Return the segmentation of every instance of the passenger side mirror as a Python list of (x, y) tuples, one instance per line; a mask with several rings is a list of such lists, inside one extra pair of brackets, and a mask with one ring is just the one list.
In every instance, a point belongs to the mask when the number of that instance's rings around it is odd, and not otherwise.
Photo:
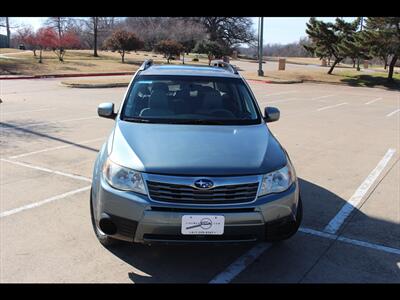
[(118, 114), (114, 113), (114, 103), (101, 103), (98, 107), (98, 115), (101, 117), (112, 119), (115, 119), (116, 115)]
[(265, 107), (264, 114), (264, 118), (265, 122), (273, 122), (279, 120), (280, 116), (280, 110), (274, 107)]

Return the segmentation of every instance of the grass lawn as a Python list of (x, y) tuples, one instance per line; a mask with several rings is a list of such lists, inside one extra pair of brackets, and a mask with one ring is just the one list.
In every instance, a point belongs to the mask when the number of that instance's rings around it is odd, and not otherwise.
[(387, 83), (387, 73), (383, 72), (359, 72), (353, 69), (339, 67), (335, 68), (332, 75), (327, 74), (328, 70), (328, 67), (324, 68), (309, 68), (287, 69), (283, 71), (273, 70), (275, 71), (265, 71), (265, 76), (263, 77), (258, 76), (256, 72), (241, 72), (244, 77), (248, 79), (253, 79), (278, 80), (276, 81), (285, 80), (297, 80), (313, 82), (318, 82), (338, 84), (346, 84), (354, 86), (377, 87), (381, 87), (400, 90), (400, 79), (399, 68), (396, 68), (393, 76), (395, 80), (391, 83)]
[[(125, 64), (121, 63), (121, 57), (119, 53), (107, 51), (98, 51), (99, 57), (93, 57), (91, 50), (68, 50), (64, 57), (64, 62), (60, 62), (55, 54), (51, 51), (44, 51), (43, 56), (42, 63), (38, 63), (38, 57), (39, 51), (37, 51), (37, 57), (34, 57), (32, 51), (24, 51), (13, 49), (20, 53), (10, 54), (5, 58), (0, 56), (0, 75), (29, 75), (81, 73), (114, 72), (132, 72), (136, 71), (143, 61), (147, 59), (153, 59), (156, 64), (167, 64), (166, 60), (162, 55), (149, 52), (145, 52), (141, 51), (128, 53), (125, 56)], [(192, 62), (192, 58), (185, 58), (187, 64), (202, 65), (208, 64), (208, 60), (201, 57), (199, 62)], [(170, 64), (181, 64), (181, 61), (170, 60)], [(12, 52), (4, 52), (3, 54)]]
[[(64, 62), (60, 62), (55, 54), (51, 51), (43, 51), (43, 63), (38, 63), (38, 56), (34, 57), (32, 51), (27, 51), (3, 48), (0, 52), (0, 75), (31, 75), (54, 74), (124, 72), (135, 72), (144, 60), (149, 59), (153, 59), (156, 64), (166, 64), (167, 62), (163, 55), (150, 52), (138, 51), (125, 54), (125, 64), (121, 63), (121, 57), (119, 53), (107, 51), (99, 51), (99, 57), (93, 57), (91, 50), (68, 50), (64, 57)], [(276, 81), (305, 81), (344, 84), (355, 86), (382, 87), (393, 89), (400, 89), (400, 79), (399, 68), (395, 68), (394, 82), (388, 83), (386, 79), (387, 73), (381, 68), (381, 72), (365, 72), (367, 71), (358, 72), (347, 65), (340, 65), (334, 69), (332, 76), (327, 74), (329, 67), (319, 68), (301, 67), (294, 69), (287, 69), (284, 71), (266, 71), (264, 77), (259, 77), (256, 72), (244, 71), (240, 72), (246, 79), (262, 79)], [(208, 60), (206, 55), (199, 55), (199, 62), (193, 62), (194, 54), (185, 55), (185, 61), (187, 65), (208, 65)], [(287, 63), (306, 64), (320, 64), (319, 58), (287, 58)], [(102, 84), (106, 84), (109, 79), (102, 78), (93, 80)], [(171, 60), (170, 64), (181, 64), (181, 60)], [(279, 59), (266, 57), (266, 59)], [(231, 63), (235, 64), (234, 59)], [(122, 81), (126, 82), (127, 78)]]

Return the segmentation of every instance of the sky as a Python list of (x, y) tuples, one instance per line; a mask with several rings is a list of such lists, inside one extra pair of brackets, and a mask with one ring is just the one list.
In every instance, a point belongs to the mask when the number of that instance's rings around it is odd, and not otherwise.
[[(264, 17), (264, 23), (263, 42), (264, 44), (273, 43), (285, 44), (297, 41), (302, 37), (306, 36), (305, 30), (309, 17)], [(11, 23), (17, 25), (31, 25), (35, 29), (41, 27), (46, 19), (46, 17), (15, 17), (10, 20)], [(317, 17), (317, 19), (329, 22), (333, 22), (336, 17)], [(257, 34), (258, 26), (258, 18), (252, 18), (253, 22), (253, 27)], [(351, 21), (355, 19), (355, 17), (345, 17), (344, 20)], [(0, 33), (5, 34), (5, 30), (1, 27)]]

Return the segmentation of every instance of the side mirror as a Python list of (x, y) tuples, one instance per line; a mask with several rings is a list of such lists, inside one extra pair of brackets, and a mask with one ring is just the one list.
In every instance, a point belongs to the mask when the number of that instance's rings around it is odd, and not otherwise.
[(265, 122), (271, 122), (278, 121), (280, 117), (280, 113), (279, 109), (278, 109), (274, 107), (265, 107), (264, 114), (264, 118)]
[(98, 115), (101, 117), (112, 119), (115, 119), (116, 115), (118, 114), (114, 113), (114, 103), (101, 103), (98, 107)]

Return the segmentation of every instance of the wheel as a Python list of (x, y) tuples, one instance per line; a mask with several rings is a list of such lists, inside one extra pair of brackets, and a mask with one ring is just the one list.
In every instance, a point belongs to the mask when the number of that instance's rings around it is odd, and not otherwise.
[(92, 226), (97, 238), (102, 245), (106, 247), (113, 246), (111, 245), (116, 245), (120, 243), (120, 241), (109, 236), (105, 234), (97, 227), (96, 222), (94, 215), (93, 203), (92, 198), (92, 189), (90, 192), (90, 208), (91, 220)]
[(299, 198), (298, 205), (296, 215), (296, 220), (291, 222), (283, 223), (285, 224), (273, 225), (269, 227), (267, 224), (266, 233), (266, 238), (265, 238), (267, 242), (277, 242), (282, 241), (288, 239), (294, 235), (298, 230), (300, 226), (302, 220), (303, 214), (302, 201), (300, 196)]

